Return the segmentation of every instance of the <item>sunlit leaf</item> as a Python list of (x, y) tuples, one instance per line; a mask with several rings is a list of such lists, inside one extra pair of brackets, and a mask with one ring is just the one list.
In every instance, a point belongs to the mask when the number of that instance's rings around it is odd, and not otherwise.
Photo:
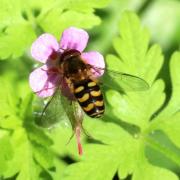
[[(147, 30), (141, 26), (138, 17), (133, 13), (127, 12), (124, 13), (120, 23), (119, 30), (120, 36), (114, 39), (114, 46), (117, 53), (118, 54), (108, 55), (107, 60), (108, 68), (113, 70), (132, 74), (144, 79), (150, 84), (149, 90), (138, 92), (126, 92), (122, 95), (119, 91), (111, 90), (107, 91), (106, 97), (112, 109), (107, 112), (113, 113), (113, 119), (107, 119), (112, 116), (109, 114), (105, 117), (106, 123), (99, 120), (95, 120), (88, 118), (85, 119), (84, 124), (86, 130), (91, 133), (93, 139), (91, 144), (86, 146), (84, 156), (81, 161), (71, 165), (66, 168), (63, 178), (69, 180), (74, 178), (87, 179), (113, 179), (118, 170), (118, 175), (120, 179), (124, 179), (129, 175), (131, 175), (133, 180), (137, 180), (141, 179), (148, 180), (153, 179), (168, 180), (170, 179), (177, 180), (178, 176), (174, 173), (172, 169), (167, 169), (151, 164), (145, 152), (146, 148), (150, 147), (154, 148), (165, 156), (169, 158), (173, 161), (175, 157), (179, 157), (179, 151), (173, 151), (173, 149), (164, 145), (163, 141), (157, 141), (151, 138), (151, 134), (156, 132), (152, 131), (151, 126), (158, 129), (157, 125), (152, 126), (152, 122), (157, 120), (156, 113), (162, 106), (165, 100), (164, 83), (161, 79), (156, 79), (163, 62), (163, 59), (160, 47), (157, 45), (153, 45), (149, 48), (149, 34)], [(139, 131), (133, 133), (124, 128), (123, 124), (139, 127)], [(177, 137), (177, 132), (169, 134), (172, 139)], [(175, 161), (177, 167), (180, 167), (179, 160)], [(172, 122), (169, 122), (168, 128), (170, 132)], [(111, 123), (106, 121), (114, 121), (116, 124)], [(178, 132), (178, 126), (175, 130)], [(159, 126), (163, 129), (162, 125)]]
[(108, 4), (108, 0), (99, 1), (95, 0), (88, 2), (81, 0), (75, 1), (67, 0), (69, 1), (63, 0), (57, 1), (53, 0), (39, 1), (29, 1), (19, 0), (15, 1), (9, 0), (11, 1), (2, 0), (0, 10), (0, 19), (1, 23), (0, 28), (0, 58), (3, 59), (10, 57), (16, 58), (22, 56), (29, 48), (33, 41), (36, 37), (36, 33), (38, 36), (40, 33), (47, 32), (51, 33), (59, 39), (61, 34), (64, 29), (70, 26), (74, 26), (84, 28), (91, 28), (95, 25), (98, 25), (100, 22), (100, 18), (93, 13), (95, 8), (102, 8)]

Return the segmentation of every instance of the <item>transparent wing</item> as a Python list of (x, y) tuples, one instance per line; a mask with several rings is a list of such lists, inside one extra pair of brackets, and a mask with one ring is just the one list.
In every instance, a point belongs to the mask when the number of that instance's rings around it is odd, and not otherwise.
[[(79, 105), (77, 101), (71, 101), (70, 105), (68, 101), (64, 101), (63, 104), (64, 110), (67, 116), (70, 121), (71, 125), (73, 129), (78, 125), (76, 124), (80, 124), (81, 125), (82, 123), (84, 114), (82, 109)], [(63, 96), (62, 99), (67, 99), (67, 98)]]
[(149, 89), (149, 84), (143, 79), (139, 77), (132, 75), (116, 71), (115, 71), (108, 69), (104, 69), (97, 67), (91, 67), (96, 73), (101, 71), (104, 70), (105, 74), (103, 77), (103, 85), (107, 86), (113, 89), (115, 89), (119, 91), (144, 91)]
[(113, 83), (117, 83), (119, 86), (121, 90), (126, 91), (144, 91), (149, 89), (149, 86), (147, 82), (141, 78), (136, 76), (124, 73), (116, 72), (111, 70), (107, 70), (107, 75), (104, 77), (109, 79), (106, 82), (108, 86), (113, 87), (117, 87), (113, 85), (115, 84)]
[(40, 99), (39, 98), (36, 102), (36, 106), (41, 107), (43, 108), (36, 110), (35, 109), (36, 114), (35, 114), (36, 119), (36, 123), (41, 126), (49, 128), (50, 127), (51, 127), (57, 123), (61, 122), (59, 121), (64, 121), (64, 124), (66, 124), (69, 126), (67, 118), (67, 115), (64, 109), (63, 103), (64, 103), (70, 106), (66, 108), (71, 108), (71, 102), (66, 98), (62, 96), (60, 91), (58, 88), (53, 95), (53, 96), (46, 100)]
[(65, 125), (74, 128), (77, 122), (78, 123), (82, 123), (83, 117), (83, 112), (81, 108), (78, 103), (79, 102), (73, 101), (71, 101), (61, 94), (61, 90), (57, 89), (51, 98), (50, 97), (44, 105), (44, 100), (40, 99), (37, 105), (39, 106), (37, 107), (43, 107), (42, 109), (36, 110), (36, 121), (38, 125), (49, 128), (58, 123), (61, 122)]

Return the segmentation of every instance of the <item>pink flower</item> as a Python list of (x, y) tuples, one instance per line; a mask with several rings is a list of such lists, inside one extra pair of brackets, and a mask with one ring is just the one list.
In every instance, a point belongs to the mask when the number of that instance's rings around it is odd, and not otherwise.
[[(105, 66), (104, 59), (102, 55), (98, 52), (94, 51), (88, 52), (82, 52), (85, 48), (87, 44), (89, 38), (88, 34), (85, 30), (76, 28), (74, 27), (70, 27), (63, 32), (61, 39), (59, 44), (52, 34), (45, 33), (38, 37), (32, 45), (31, 50), (31, 54), (33, 58), (42, 63), (44, 63), (44, 65), (34, 70), (30, 75), (29, 79), (30, 85), (33, 91), (39, 96), (44, 98), (45, 97), (52, 96), (56, 88), (61, 86), (67, 90), (68, 92), (63, 91), (63, 94), (69, 96), (69, 92), (66, 84), (67, 83), (62, 80), (62, 74), (60, 74), (57, 70), (57, 63), (61, 54), (63, 53), (63, 49), (75, 49), (81, 52), (81, 56), (85, 61), (86, 63), (97, 67), (104, 68)], [(103, 71), (99, 74), (95, 72), (95, 76), (99, 76), (103, 74)]]
[[(71, 27), (63, 31), (59, 44), (55, 38), (52, 34), (45, 33), (38, 37), (32, 45), (31, 50), (31, 54), (33, 58), (42, 63), (44, 63), (44, 65), (34, 70), (30, 75), (29, 79), (30, 85), (33, 91), (40, 97), (46, 98), (44, 97), (52, 96), (55, 91), (58, 87), (61, 89), (63, 95), (64, 95), (73, 101), (74, 96), (65, 80), (63, 78), (63, 74), (60, 73), (58, 69), (58, 62), (60, 59), (60, 57), (64, 50), (74, 49), (80, 51), (81, 57), (86, 63), (96, 67), (104, 68), (105, 66), (104, 59), (102, 55), (98, 52), (94, 51), (88, 52), (83, 52), (87, 44), (89, 38), (88, 34), (85, 30), (76, 28), (75, 27)], [(82, 154), (82, 147), (80, 141), (81, 124), (77, 124), (74, 128), (77, 140), (78, 146), (79, 154)], [(102, 69), (100, 73), (95, 72), (92, 68), (92, 73), (97, 77), (102, 75), (104, 72)]]

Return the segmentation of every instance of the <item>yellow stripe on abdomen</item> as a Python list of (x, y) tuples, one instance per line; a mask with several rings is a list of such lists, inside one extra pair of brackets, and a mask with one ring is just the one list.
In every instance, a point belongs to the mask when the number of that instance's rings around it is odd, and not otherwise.
[(101, 91), (99, 90), (97, 91), (91, 91), (90, 94), (95, 97), (100, 96), (101, 95)]
[(97, 85), (96, 83), (92, 81), (93, 82), (90, 82), (88, 83), (88, 87), (93, 87)]
[(90, 103), (90, 105), (89, 103), (87, 107), (83, 107), (83, 109), (87, 112), (93, 109), (94, 108), (94, 104), (92, 103)]
[(78, 93), (84, 90), (84, 86), (80, 86), (78, 87), (73, 91), (76, 93)]
[(103, 106), (104, 104), (104, 102), (102, 101), (96, 101), (93, 103), (97, 106)]
[(80, 102), (84, 102), (88, 100), (89, 98), (90, 97), (88, 93), (86, 93), (80, 98), (78, 98), (79, 103)]

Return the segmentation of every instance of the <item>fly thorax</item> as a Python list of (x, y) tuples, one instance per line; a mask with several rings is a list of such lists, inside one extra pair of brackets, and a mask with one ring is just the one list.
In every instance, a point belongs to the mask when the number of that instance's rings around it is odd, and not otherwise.
[(64, 73), (65, 76), (77, 78), (80, 79), (78, 78), (83, 77), (88, 73), (86, 73), (87, 71), (85, 63), (79, 58), (77, 57), (72, 57), (70, 58), (63, 63), (63, 67)]

